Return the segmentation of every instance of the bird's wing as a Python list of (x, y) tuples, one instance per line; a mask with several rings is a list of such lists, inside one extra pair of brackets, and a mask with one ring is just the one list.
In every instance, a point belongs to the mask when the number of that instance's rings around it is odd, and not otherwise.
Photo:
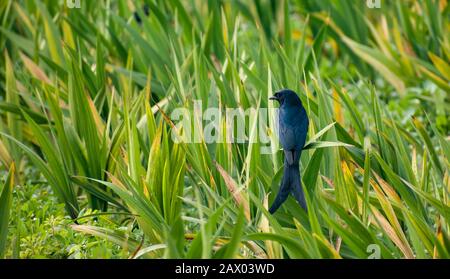
[(308, 130), (309, 122), (307, 117), (306, 114), (299, 114), (299, 118), (298, 116), (294, 125), (293, 130), (293, 132), (295, 139), (296, 146), (293, 148), (297, 150), (302, 150), (302, 147), (303, 149), (305, 143)]
[[(279, 136), (280, 142), (282, 146), (285, 151), (292, 151), (297, 150), (301, 151), (304, 145), (306, 140), (306, 136), (308, 129), (308, 119), (305, 111), (299, 110), (301, 111), (290, 112), (280, 115), (279, 126)], [(296, 161), (296, 154), (285, 153), (289, 162)]]
[(294, 150), (297, 144), (297, 142), (295, 128), (287, 125), (285, 124), (281, 124), (280, 122), (280, 142), (284, 150), (288, 151), (293, 150)]

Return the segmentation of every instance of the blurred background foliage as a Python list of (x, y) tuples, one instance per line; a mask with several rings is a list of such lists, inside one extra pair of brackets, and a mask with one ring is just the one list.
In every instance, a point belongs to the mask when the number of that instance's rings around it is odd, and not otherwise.
[[(449, 101), (450, 83), (449, 4), (447, 0), (381, 1), (381, 8), (369, 8), (364, 1), (212, 0), (80, 1), (80, 6), (72, 8), (62, 0), (0, 1), (0, 168), (4, 175), (0, 188), (0, 257), (115, 258), (368, 258), (368, 245), (377, 244), (382, 258), (448, 258), (450, 253), (449, 222)], [(301, 170), (310, 210), (306, 214), (292, 199), (273, 217), (266, 211), (280, 183), (282, 159), (272, 121), (257, 127), (270, 135), (270, 143), (253, 142), (259, 133), (255, 125), (245, 125), (245, 143), (176, 143), (171, 136), (185, 137), (188, 130), (170, 119), (172, 110), (180, 107), (195, 111), (194, 100), (201, 100), (205, 111), (208, 107), (253, 109), (256, 114), (263, 108), (272, 107), (267, 98), (280, 88), (290, 88), (298, 92), (311, 120), (308, 143), (301, 160)], [(229, 135), (225, 119), (221, 119), (215, 131)], [(190, 119), (191, 130), (202, 131), (203, 124)], [(264, 154), (263, 148), (270, 148), (274, 154)]]

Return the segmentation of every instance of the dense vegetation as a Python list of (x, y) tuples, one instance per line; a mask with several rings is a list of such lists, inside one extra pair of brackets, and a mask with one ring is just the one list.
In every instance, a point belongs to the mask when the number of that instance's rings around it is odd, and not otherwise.
[[(80, 8), (68, 6), (69, 1), (47, 0), (0, 1), (0, 155), (0, 258), (54, 257), (63, 258), (368, 258), (450, 258), (449, 159), (450, 25), (448, 0), (381, 1), (381, 8), (369, 8), (364, 1), (212, 0), (80, 1)], [(301, 172), (309, 209), (306, 214), (292, 198), (273, 216), (266, 210), (279, 186), (283, 155), (279, 148), (273, 121), (259, 127), (271, 138), (268, 143), (256, 141), (259, 130), (247, 121), (244, 142), (180, 142), (189, 129), (203, 132), (202, 123), (191, 119), (181, 127), (170, 116), (175, 109), (195, 110), (195, 101), (202, 101), (202, 108), (231, 108), (254, 109), (254, 114), (274, 105), (267, 99), (280, 88), (290, 88), (298, 92), (310, 118), (308, 142), (301, 160)], [(221, 119), (216, 127), (218, 133), (229, 134), (225, 120)]]

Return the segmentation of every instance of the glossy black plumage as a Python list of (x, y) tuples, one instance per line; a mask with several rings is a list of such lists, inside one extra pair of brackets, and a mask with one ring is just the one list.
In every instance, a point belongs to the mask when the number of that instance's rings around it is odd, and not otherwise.
[(272, 215), (278, 209), (291, 193), (303, 209), (307, 210), (307, 206), (305, 200), (300, 178), (299, 163), (302, 150), (305, 144), (309, 123), (309, 119), (298, 95), (291, 90), (286, 89), (278, 92), (269, 99), (278, 101), (280, 105), (279, 112), (279, 139), (285, 154), (283, 176), (279, 191), (269, 211)]

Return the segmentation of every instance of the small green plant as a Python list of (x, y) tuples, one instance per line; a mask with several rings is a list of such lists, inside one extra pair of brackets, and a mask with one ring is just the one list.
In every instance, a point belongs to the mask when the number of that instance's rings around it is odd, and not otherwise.
[[(13, 208), (0, 211), (0, 252), (11, 258), (311, 258), (368, 258), (372, 247), (378, 247), (380, 258), (448, 258), (450, 253), (449, 163), (448, 114), (449, 71), (448, 2), (435, 0), (394, 1), (376, 9), (367, 9), (362, 0), (354, 5), (348, 1), (145, 1), (149, 8), (149, 17), (142, 13), (138, 1), (83, 1), (80, 9), (71, 9), (57, 1), (8, 1), (0, 3), (0, 46), (4, 51), (0, 65), (0, 170), (10, 171), (9, 180), (2, 189), (0, 208)], [(280, 88), (290, 88), (298, 92), (310, 119), (309, 137), (301, 159), (302, 178), (309, 210), (305, 213), (292, 198), (273, 216), (266, 211), (279, 187), (282, 171), (282, 152), (277, 145), (276, 128), (268, 98)], [(210, 107), (225, 113), (228, 108), (248, 111), (241, 141), (206, 140), (204, 126), (232, 139), (239, 129), (222, 118), (213, 124), (212, 118), (178, 120), (172, 113), (179, 110), (206, 115)], [(267, 109), (269, 120), (258, 125), (248, 120)], [(184, 141), (190, 130), (200, 136), (198, 140)], [(260, 131), (267, 135), (268, 142), (258, 142)], [(13, 178), (17, 181), (13, 195), (10, 189)], [(141, 24), (132, 15), (140, 12)]]

